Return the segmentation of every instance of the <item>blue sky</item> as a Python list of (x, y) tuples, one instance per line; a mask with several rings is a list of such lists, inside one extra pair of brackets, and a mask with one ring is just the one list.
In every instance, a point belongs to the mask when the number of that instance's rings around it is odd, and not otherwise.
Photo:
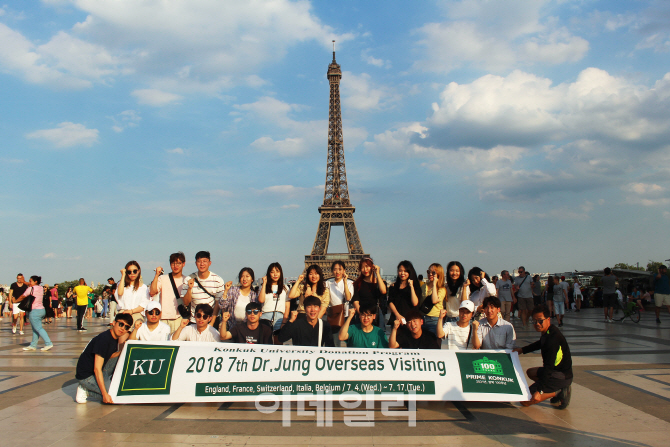
[[(341, 83), (347, 175), (362, 247), (391, 275), (399, 261), (409, 258), (421, 272), (431, 263), (455, 260), (493, 272), (525, 265), (532, 272), (601, 268), (618, 262), (637, 263), (670, 258), (665, 235), (670, 221), (670, 72), (670, 5), (664, 1), (487, 1), (401, 2), (177, 1), (48, 0), (0, 4), (0, 133), (2, 249), (0, 282), (10, 282), (17, 271), (41, 275), (47, 283), (81, 277), (97, 282), (117, 273), (127, 260), (136, 259), (146, 271), (165, 264), (171, 251), (185, 251), (190, 271), (196, 250), (212, 251), (212, 270), (231, 280), (242, 266), (252, 266), (260, 277), (270, 262), (280, 261), (288, 275), (299, 274), (316, 232), (325, 176), (328, 103), (327, 67), (331, 60), (331, 40), (337, 40), (337, 60), (344, 72)], [(343, 234), (337, 233), (330, 252), (343, 248)]]

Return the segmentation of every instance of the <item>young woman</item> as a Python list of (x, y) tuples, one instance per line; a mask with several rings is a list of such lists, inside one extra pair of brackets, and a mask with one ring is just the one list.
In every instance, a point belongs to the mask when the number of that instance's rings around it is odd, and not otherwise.
[(116, 291), (116, 295), (119, 309), (124, 313), (130, 314), (135, 322), (143, 318), (144, 307), (150, 298), (148, 286), (143, 283), (141, 277), (141, 268), (137, 262), (133, 260), (128, 262), (121, 271), (122, 276)]
[[(273, 332), (277, 331), (290, 319), (290, 302), (287, 298), (288, 289), (284, 284), (283, 270), (281, 266), (277, 261), (269, 265), (266, 274), (262, 280), (263, 282), (258, 295), (258, 301), (263, 304), (263, 311), (261, 318), (273, 322)], [(274, 344), (278, 344), (278, 337), (275, 336)]]
[(305, 311), (303, 303), (305, 298), (312, 296), (316, 296), (321, 302), (321, 307), (319, 312), (317, 318), (321, 319), (326, 312), (330, 301), (330, 292), (325, 283), (323, 272), (318, 265), (315, 264), (308, 267), (305, 274), (301, 274), (289, 293), (289, 298), (294, 299), (299, 298), (297, 310), (299, 318), (305, 318)]
[(440, 263), (432, 263), (427, 270), (426, 295), (422, 303), (427, 307), (432, 303), (432, 307), (429, 312), (425, 314), (424, 321), (424, 329), (437, 334), (437, 325), (440, 314), (444, 307), (444, 301), (447, 295), (447, 291), (445, 285), (444, 270)]
[(462, 302), (469, 299), (470, 290), (469, 283), (466, 285), (464, 265), (457, 261), (451, 261), (447, 266), (447, 272), (446, 285), (447, 293), (445, 310), (446, 310), (445, 322), (455, 322), (459, 320), (460, 314), (460, 306)]
[(219, 302), (219, 306), (224, 312), (228, 312), (232, 315), (229, 321), (229, 328), (240, 322), (246, 321), (246, 305), (251, 302), (259, 302), (259, 296), (257, 290), (251, 287), (255, 279), (254, 272), (250, 267), (245, 267), (240, 270), (238, 277), (239, 286), (233, 286), (232, 281), (228, 281), (225, 285), (225, 290)]
[(67, 291), (65, 296), (66, 316), (68, 318), (72, 318), (72, 309), (74, 305), (74, 300), (73, 296), (74, 296), (73, 288), (69, 287)]
[(29, 286), (18, 301), (21, 301), (30, 295), (35, 296), (28, 316), (33, 332), (32, 340), (29, 346), (23, 348), (24, 351), (35, 351), (40, 337), (45, 341), (45, 346), (40, 350), (45, 351), (52, 349), (53, 345), (46, 331), (42, 326), (42, 320), (46, 314), (46, 310), (43, 302), (44, 294), (44, 290), (40, 285), (41, 281), (41, 277), (37, 276), (31, 276), (29, 282)]
[(357, 313), (360, 313), (361, 306), (368, 308), (373, 304), (377, 306), (378, 310), (375, 325), (383, 329), (385, 323), (380, 304), (381, 298), (387, 294), (387, 287), (380, 274), (380, 267), (374, 264), (371, 258), (367, 257), (360, 260), (358, 268), (359, 276), (353, 283), (354, 293), (352, 301)]
[(422, 298), (422, 295), (418, 278), (415, 269), (410, 261), (404, 260), (399, 263), (397, 267), (397, 277), (395, 282), (391, 288), (389, 295), (389, 307), (391, 314), (388, 324), (393, 324), (394, 320), (399, 320), (402, 325), (407, 324), (404, 315), (408, 312), (417, 308)]
[(555, 317), (554, 316), (553, 293), (554, 277), (552, 276), (548, 276), (544, 292), (544, 300), (546, 304), (549, 307), (551, 318)]
[(483, 303), (484, 298), (497, 295), (495, 286), (489, 279), (488, 275), (479, 267), (472, 267), (468, 273), (469, 298), (475, 305), (476, 308), (475, 315)]

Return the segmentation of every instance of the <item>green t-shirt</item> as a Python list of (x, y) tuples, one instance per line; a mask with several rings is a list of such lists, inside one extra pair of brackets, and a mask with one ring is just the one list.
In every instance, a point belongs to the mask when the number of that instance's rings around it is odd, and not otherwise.
[(387, 348), (389, 347), (387, 338), (383, 330), (378, 327), (374, 326), (371, 332), (367, 333), (363, 331), (360, 324), (350, 325), (348, 331), (347, 347), (366, 348)]

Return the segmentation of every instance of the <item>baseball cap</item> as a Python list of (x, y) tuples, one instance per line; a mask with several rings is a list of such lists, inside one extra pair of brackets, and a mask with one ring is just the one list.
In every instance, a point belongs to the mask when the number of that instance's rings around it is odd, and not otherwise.
[(151, 310), (157, 309), (162, 312), (161, 306), (159, 302), (157, 301), (149, 301), (149, 302), (146, 308), (145, 309), (146, 312), (153, 311)]
[(459, 309), (462, 308), (468, 309), (470, 312), (474, 312), (475, 308), (475, 305), (473, 301), (469, 300), (466, 300), (462, 301), (460, 306)]

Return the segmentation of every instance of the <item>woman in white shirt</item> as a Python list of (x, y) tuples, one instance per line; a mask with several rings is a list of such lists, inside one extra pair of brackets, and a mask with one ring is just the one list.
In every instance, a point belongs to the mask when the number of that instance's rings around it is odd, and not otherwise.
[(484, 299), (489, 296), (498, 296), (494, 284), (490, 282), (488, 275), (479, 267), (472, 267), (468, 273), (468, 284), (470, 291), (469, 299), (475, 304), (475, 316), (480, 309), (480, 308)]
[(133, 260), (128, 262), (125, 267), (121, 271), (122, 277), (118, 284), (115, 295), (118, 305), (118, 309), (125, 313), (131, 314), (134, 322), (139, 319), (143, 319), (144, 310), (150, 298), (148, 287), (142, 282), (141, 275), (141, 268), (137, 262)]
[(447, 295), (445, 308), (446, 310), (445, 322), (456, 322), (459, 318), (459, 310), (462, 302), (469, 299), (469, 295), (470, 291), (469, 287), (465, 285), (465, 271), (463, 265), (457, 261), (452, 261), (448, 263), (446, 271), (446, 281)]
[[(266, 275), (262, 279), (262, 285), (259, 291), (258, 297), (258, 301), (263, 304), (263, 312), (260, 318), (266, 320), (273, 321), (273, 331), (278, 331), (290, 317), (290, 302), (287, 298), (287, 288), (284, 284), (283, 270), (281, 266), (278, 262), (269, 264)], [(278, 344), (277, 339), (274, 344)]]

